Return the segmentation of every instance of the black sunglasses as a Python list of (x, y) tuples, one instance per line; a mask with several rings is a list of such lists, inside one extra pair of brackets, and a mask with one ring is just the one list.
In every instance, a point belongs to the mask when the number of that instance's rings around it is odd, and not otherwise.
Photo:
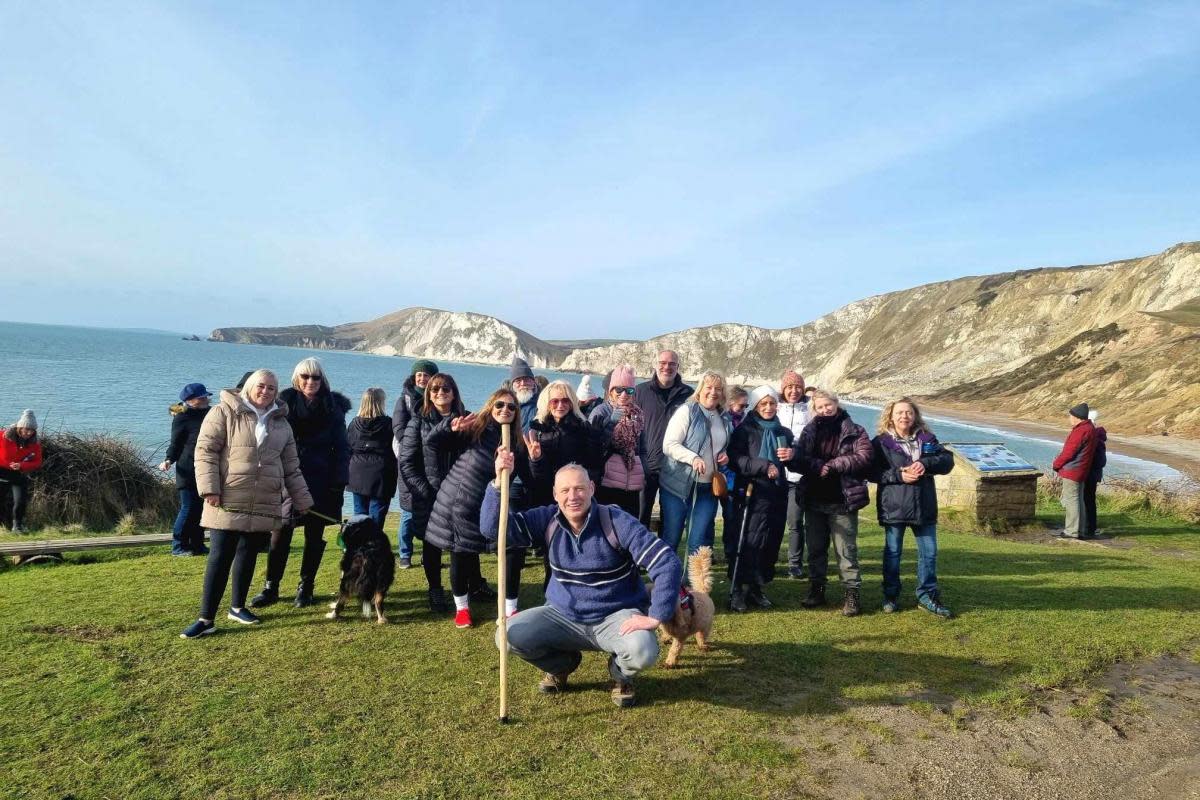
[(507, 410), (515, 412), (519, 407), (515, 404), (503, 401), (498, 401), (493, 404), (493, 409), (502, 411)]
[(625, 394), (631, 396), (635, 394), (635, 387), (613, 387), (612, 390), (618, 394)]
[(440, 386), (430, 387), (429, 390), (430, 394), (453, 394), (454, 390), (447, 386), (438, 385)]
[(298, 376), (302, 380), (310, 380), (319, 381), (323, 380), (323, 376), (319, 374), (309, 374), (302, 373)]

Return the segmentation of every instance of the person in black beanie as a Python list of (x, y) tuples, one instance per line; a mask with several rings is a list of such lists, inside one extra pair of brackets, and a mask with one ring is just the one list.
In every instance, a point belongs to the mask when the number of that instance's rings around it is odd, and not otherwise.
[(159, 469), (165, 473), (174, 465), (176, 485), (180, 501), (180, 508), (173, 527), (172, 556), (207, 555), (208, 549), (204, 543), (204, 531), (200, 524), (202, 508), (202, 500), (197, 492), (194, 467), (194, 453), (201, 426), (210, 409), (210, 393), (202, 383), (188, 383), (179, 394), (180, 403), (171, 406), (172, 422), (170, 442)]
[(523, 433), (528, 433), (530, 425), (537, 413), (538, 399), (541, 391), (535, 376), (526, 360), (518, 356), (514, 356), (510, 366), (509, 386), (516, 396), (520, 407), (521, 424)]
[[(297, 364), (292, 374), (292, 387), (279, 393), (279, 399), (288, 409), (287, 419), (292, 428), (303, 477), (314, 504), (311, 509), (322, 516), (310, 514), (303, 519), (305, 542), (294, 606), (301, 607), (312, 605), (315, 576), (325, 548), (324, 529), (330, 523), (327, 518), (340, 519), (349, 469), (350, 454), (345, 419), (352, 406), (351, 401), (342, 394), (332, 391), (320, 360), (308, 357)], [(278, 600), (280, 583), (285, 570), (296, 522), (288, 522), (271, 534), (266, 581), (263, 591), (251, 600), (250, 606), (256, 608), (272, 605)]]
[[(393, 451), (399, 460), (401, 443), (411, 420), (420, 414), (425, 402), (424, 391), (433, 376), (439, 373), (439, 366), (430, 359), (419, 359), (413, 362), (409, 376), (405, 381), (392, 413)], [(408, 569), (412, 566), (413, 544), (413, 532), (411, 528), (413, 509), (413, 497), (409, 486), (403, 479), (397, 479), (397, 485), (400, 510), (397, 553), (400, 569)]]

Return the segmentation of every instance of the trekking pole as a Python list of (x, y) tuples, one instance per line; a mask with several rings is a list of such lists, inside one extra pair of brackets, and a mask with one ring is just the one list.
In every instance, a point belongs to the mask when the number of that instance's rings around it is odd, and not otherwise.
[(730, 600), (732, 601), (733, 594), (738, 584), (737, 579), (743, 545), (746, 534), (749, 511), (750, 500), (753, 490), (753, 482), (749, 482), (746, 488), (745, 501), (742, 511), (743, 515), (739, 529), (739, 536), (735, 556), (733, 571), (731, 576), (730, 595)]
[[(508, 712), (507, 672), (508, 658), (506, 599), (506, 555), (507, 547), (506, 543), (510, 500), (510, 477), (508, 469), (503, 469), (500, 475), (500, 513), (498, 531), (498, 560), (497, 595), (500, 663), (499, 668), (500, 691), (499, 696), (499, 721), (503, 724), (509, 721)], [(507, 452), (510, 447), (510, 425), (506, 424), (501, 427), (502, 435), (502, 446)]]

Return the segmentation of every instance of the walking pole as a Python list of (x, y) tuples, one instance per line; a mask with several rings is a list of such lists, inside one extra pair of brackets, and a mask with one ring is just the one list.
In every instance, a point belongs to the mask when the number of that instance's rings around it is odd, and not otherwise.
[(753, 481), (747, 485), (745, 494), (746, 500), (743, 509), (743, 516), (740, 527), (739, 535), (730, 587), (730, 600), (732, 600), (733, 594), (737, 585), (737, 578), (748, 521), (750, 500), (753, 492)]
[[(508, 662), (507, 617), (505, 610), (506, 586), (506, 541), (509, 511), (510, 479), (509, 470), (501, 470), (500, 481), (500, 514), (498, 532), (498, 560), (497, 593), (500, 662), (499, 673), (500, 686), (499, 705), (499, 721), (503, 724), (508, 722), (507, 666)], [(501, 427), (502, 435), (502, 447), (508, 452), (510, 448), (510, 425), (506, 424)]]

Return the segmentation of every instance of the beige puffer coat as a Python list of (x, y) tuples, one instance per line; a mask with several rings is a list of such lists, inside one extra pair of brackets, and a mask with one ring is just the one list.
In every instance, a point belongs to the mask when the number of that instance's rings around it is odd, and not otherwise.
[(292, 429), (287, 420), (288, 407), (278, 403), (267, 419), (267, 436), (262, 446), (258, 445), (255, 433), (257, 417), (235, 390), (226, 389), (221, 392), (221, 402), (209, 412), (200, 430), (195, 451), (196, 486), (200, 495), (219, 494), (222, 509), (204, 502), (201, 523), (207, 529), (249, 532), (267, 532), (281, 527), (282, 521), (273, 517), (281, 517), (285, 490), (296, 509), (309, 509), (313, 503), (301, 473)]

